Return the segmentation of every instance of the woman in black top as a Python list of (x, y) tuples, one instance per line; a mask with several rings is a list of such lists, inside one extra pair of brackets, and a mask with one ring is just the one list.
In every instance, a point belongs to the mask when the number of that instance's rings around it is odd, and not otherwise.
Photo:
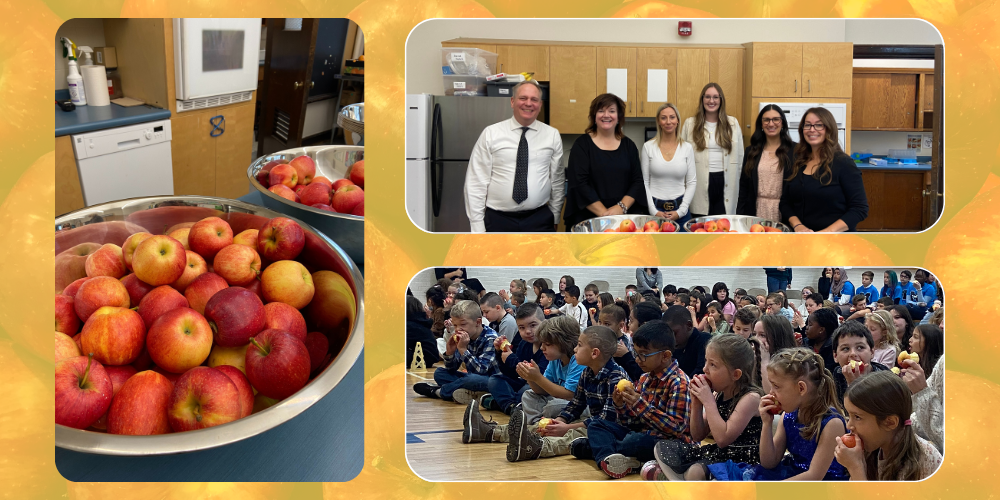
[(858, 223), (868, 217), (868, 204), (860, 171), (848, 155), (843, 152), (838, 143), (838, 134), (834, 117), (827, 109), (818, 107), (808, 109), (799, 125), (799, 143), (796, 148), (792, 172), (783, 185), (780, 206), (781, 215), (796, 232), (831, 232), (854, 231)]
[(827, 300), (830, 296), (830, 291), (832, 284), (833, 272), (833, 268), (824, 268), (822, 273), (818, 281), (817, 292), (822, 296), (822, 300)]
[[(794, 159), (795, 144), (789, 136), (788, 123), (783, 110), (775, 104), (768, 104), (760, 112), (756, 120), (755, 130), (745, 151), (736, 214), (761, 217), (778, 220), (772, 216), (781, 214), (761, 213), (761, 208), (767, 213), (778, 208), (772, 204), (768, 207), (760, 207), (758, 203), (758, 196), (767, 186), (760, 186), (759, 168), (763, 158), (765, 164), (772, 165), (776, 158), (778, 172), (768, 171), (764, 173), (780, 176), (782, 180), (790, 175)], [(782, 183), (778, 181), (777, 187), (781, 187)], [(763, 196), (767, 197), (769, 193), (765, 192)]]
[(623, 134), (624, 112), (624, 101), (612, 94), (602, 94), (593, 100), (590, 107), (589, 118), (590, 124), (585, 133), (576, 140), (571, 150), (566, 173), (568, 188), (564, 219), (567, 231), (574, 225), (590, 218), (630, 213), (646, 214), (646, 197), (638, 150), (635, 144)]
[(420, 342), (425, 364), (428, 368), (441, 360), (437, 347), (435, 336), (431, 329), (433, 322), (423, 304), (416, 298), (409, 295), (406, 299), (407, 304), (406, 313), (406, 332), (407, 346), (406, 365), (407, 369), (411, 365), (416, 343)]

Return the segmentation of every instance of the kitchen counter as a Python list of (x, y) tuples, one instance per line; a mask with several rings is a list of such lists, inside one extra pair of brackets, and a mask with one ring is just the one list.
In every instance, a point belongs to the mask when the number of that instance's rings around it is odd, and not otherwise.
[(903, 164), (873, 165), (867, 163), (863, 163), (861, 164), (857, 164), (858, 168), (862, 170), (875, 170), (898, 171), (904, 171), (902, 172), (910, 171), (914, 172), (921, 171), (931, 171), (931, 163)]
[[(171, 111), (147, 105), (124, 107), (114, 104), (99, 107), (79, 106), (73, 111), (67, 112), (62, 111), (58, 105), (54, 104), (55, 120), (55, 137), (84, 133), (171, 118)], [(56, 100), (64, 101), (69, 99), (68, 92), (64, 90), (62, 95), (57, 91)]]

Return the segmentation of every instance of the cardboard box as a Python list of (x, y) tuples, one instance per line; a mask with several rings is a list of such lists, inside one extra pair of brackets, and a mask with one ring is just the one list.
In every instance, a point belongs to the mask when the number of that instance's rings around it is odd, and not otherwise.
[(106, 66), (107, 69), (113, 69), (117, 68), (117, 59), (115, 47), (94, 47), (94, 58), (95, 64)]

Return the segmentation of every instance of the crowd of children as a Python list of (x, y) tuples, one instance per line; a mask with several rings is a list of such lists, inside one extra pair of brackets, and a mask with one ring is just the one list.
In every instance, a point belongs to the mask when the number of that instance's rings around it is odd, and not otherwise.
[[(719, 282), (710, 290), (645, 284), (642, 293), (632, 284), (618, 300), (592, 283), (580, 290), (571, 276), (562, 276), (557, 294), (541, 279), (533, 283), (535, 302), (527, 301), (525, 281), (512, 279), (509, 291), (475, 292), (446, 277), (427, 290), (424, 311), (417, 311), (417, 299), (408, 298), (408, 339), (412, 353), (411, 322), (417, 323), (425, 360), (441, 359), (431, 382), (414, 384), (417, 395), (464, 404), (462, 443), (504, 443), (507, 461), (516, 462), (565, 455), (590, 461), (613, 479), (637, 472), (646, 480), (921, 480), (931, 475), (940, 464), (943, 451), (943, 313), (941, 289), (927, 271), (886, 271), (881, 292), (872, 285), (873, 272), (864, 272), (861, 287), (854, 288), (843, 268), (827, 268), (816, 287), (805, 287), (798, 308), (781, 290), (755, 297)], [(485, 409), (510, 415), (506, 424), (483, 418)]]

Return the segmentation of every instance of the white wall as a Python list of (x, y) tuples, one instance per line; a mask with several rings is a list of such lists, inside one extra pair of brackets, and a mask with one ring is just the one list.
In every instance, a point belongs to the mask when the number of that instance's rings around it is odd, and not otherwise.
[(102, 19), (72, 19), (65, 22), (57, 31), (55, 38), (55, 50), (54, 54), (55, 66), (55, 90), (68, 89), (66, 77), (68, 73), (67, 59), (62, 57), (63, 46), (60, 42), (60, 37), (66, 37), (73, 41), (77, 46), (88, 46), (92, 48), (105, 46), (104, 26)]
[[(889, 149), (907, 149), (908, 135), (921, 135), (923, 139), (932, 137), (932, 132), (902, 132), (880, 131), (853, 131), (851, 134), (851, 146), (852, 152), (865, 152), (877, 155), (887, 155)], [(922, 148), (916, 150), (917, 155), (922, 156), (932, 156), (932, 148)], [(922, 146), (924, 141), (922, 138), (921, 144)]]
[(860, 44), (913, 45), (930, 45), (943, 44), (943, 40), (938, 30), (929, 22), (919, 19), (848, 19), (845, 26), (844, 41)]

